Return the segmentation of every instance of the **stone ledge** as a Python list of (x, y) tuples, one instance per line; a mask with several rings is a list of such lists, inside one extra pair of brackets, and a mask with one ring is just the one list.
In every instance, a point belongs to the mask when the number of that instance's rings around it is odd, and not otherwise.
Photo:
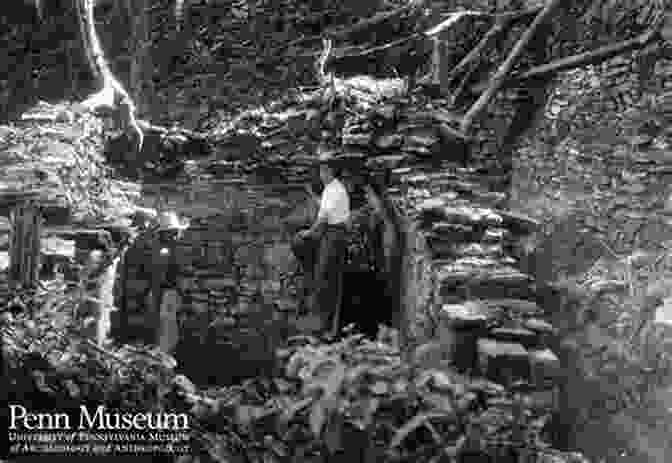
[(521, 344), (504, 342), (486, 338), (482, 338), (477, 340), (478, 369), (481, 374), (491, 381), (505, 385), (509, 385), (518, 380), (528, 381), (530, 374), (530, 368), (529, 353)]

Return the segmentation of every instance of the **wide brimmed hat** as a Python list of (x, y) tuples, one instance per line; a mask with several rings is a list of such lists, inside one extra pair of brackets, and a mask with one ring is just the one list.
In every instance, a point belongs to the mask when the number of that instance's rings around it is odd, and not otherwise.
[(162, 212), (157, 216), (158, 231), (184, 230), (188, 228), (189, 224), (187, 220), (183, 221), (179, 218), (176, 212), (172, 211), (165, 211), (167, 212)]

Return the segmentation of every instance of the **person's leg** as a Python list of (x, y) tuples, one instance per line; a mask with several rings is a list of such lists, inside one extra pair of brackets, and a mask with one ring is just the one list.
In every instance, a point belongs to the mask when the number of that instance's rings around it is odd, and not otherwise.
[(329, 309), (327, 299), (329, 295), (326, 295), (329, 285), (329, 260), (332, 244), (331, 233), (327, 230), (322, 236), (319, 245), (319, 250), (317, 256), (317, 260), (315, 269), (313, 290), (310, 296), (309, 307), (310, 311), (315, 315), (319, 315), (322, 319), (322, 326), (324, 329), (325, 323), (325, 315)]
[(310, 296), (314, 289), (315, 272), (318, 256), (318, 247), (320, 243), (315, 238), (297, 238), (292, 241), (291, 246), (292, 251), (299, 263), (303, 272), (303, 282), (300, 294), (301, 303), (310, 306)]
[(180, 308), (181, 302), (181, 298), (175, 289), (169, 289), (163, 292), (161, 307), (161, 322), (159, 340), (159, 345), (164, 352), (172, 355), (179, 340), (179, 331), (177, 323), (177, 314)]
[(332, 335), (334, 336), (338, 335), (343, 324), (341, 320), (341, 313), (344, 293), (344, 283), (345, 269), (347, 257), (347, 246), (346, 231), (339, 231), (340, 236), (339, 236), (335, 245), (335, 250), (336, 256), (333, 271), (336, 275), (334, 305), (333, 317), (334, 316), (338, 318), (332, 320)]
[(332, 328), (329, 324), (340, 307), (341, 299), (343, 270), (345, 262), (345, 254), (346, 248), (345, 235), (344, 231), (331, 229), (324, 234), (321, 244), (315, 278), (316, 282), (315, 303), (314, 311), (322, 316), (325, 330)]

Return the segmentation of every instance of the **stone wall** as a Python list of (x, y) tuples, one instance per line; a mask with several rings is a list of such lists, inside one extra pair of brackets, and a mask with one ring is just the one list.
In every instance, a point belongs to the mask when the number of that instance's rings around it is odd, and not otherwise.
[[(301, 206), (288, 197), (282, 201), (277, 198), (267, 198), (266, 204), (258, 204), (260, 193), (240, 191), (239, 200), (248, 204), (228, 204), (224, 198), (213, 195), (207, 203), (201, 196), (194, 199), (203, 210), (210, 204), (213, 209), (199, 213), (194, 207), (189, 212), (187, 200), (183, 205), (177, 205), (180, 212), (191, 213), (191, 225), (176, 244), (174, 250), (174, 261), (177, 267), (177, 284), (183, 292), (186, 313), (204, 317), (216, 325), (221, 318), (238, 317), (242, 314), (261, 310), (274, 305), (290, 303), (294, 295), (293, 284), (285, 278), (292, 272), (294, 263), (289, 245), (291, 229), (286, 226), (285, 220)], [(144, 305), (144, 299), (149, 288), (151, 261), (151, 235), (148, 240), (140, 241), (126, 253), (127, 271), (127, 287), (126, 304)], [(274, 208), (271, 199), (279, 201)]]
[[(655, 427), (645, 416), (656, 414), (661, 407), (648, 394), (645, 402), (623, 408), (613, 406), (628, 388), (652, 381), (642, 373), (622, 374), (617, 382), (599, 367), (604, 358), (594, 354), (606, 345), (616, 345), (624, 352), (638, 349), (639, 341), (612, 329), (610, 319), (630, 317), (637, 324), (646, 311), (638, 298), (654, 281), (664, 287), (670, 268), (663, 258), (667, 253), (663, 246), (672, 234), (669, 218), (669, 156), (672, 145), (669, 128), (672, 113), (671, 60), (661, 58), (646, 72), (642, 72), (635, 55), (625, 55), (596, 66), (589, 66), (561, 75), (538, 128), (528, 134), (515, 158), (512, 204), (542, 221), (541, 234), (528, 242), (529, 253), (522, 260), (523, 267), (541, 280), (575, 282), (587, 288), (606, 273), (603, 268), (614, 267), (611, 277), (633, 285), (622, 297), (611, 294), (593, 301), (587, 291), (555, 316), (556, 326), (568, 334), (557, 352), (569, 378), (563, 396), (562, 443), (580, 449), (588, 455), (615, 461), (664, 461), (669, 441), (658, 429), (666, 428), (669, 417), (657, 418)], [(569, 330), (562, 329), (575, 323), (582, 303), (594, 312), (597, 320)], [(648, 265), (632, 266), (623, 274), (627, 255), (646, 255), (656, 272), (650, 274)], [(649, 360), (637, 357), (635, 367)], [(648, 429), (645, 438), (639, 434), (642, 428)], [(606, 449), (603, 442), (614, 442)], [(556, 294), (559, 309), (563, 306)]]
[(635, 58), (625, 55), (598, 66), (592, 66), (564, 74), (546, 108), (546, 118), (525, 140), (515, 159), (514, 180), (511, 193), (515, 206), (546, 222), (544, 229), (546, 239), (540, 241), (539, 251), (532, 262), (546, 278), (575, 277), (583, 273), (600, 257), (612, 258), (615, 254), (623, 256), (635, 250), (659, 251), (672, 232), (668, 219), (667, 199), (672, 192), (669, 187), (669, 155), (672, 142), (668, 127), (672, 113), (671, 60), (659, 60), (648, 79), (640, 80)]
[[(466, 374), (484, 378), (519, 392), (536, 412), (547, 412), (555, 417), (561, 408), (567, 367), (557, 355), (558, 331), (553, 325), (556, 302), (547, 298), (548, 288), (538, 283), (534, 276), (521, 271), (519, 258), (528, 237), (538, 231), (540, 223), (526, 216), (506, 208), (506, 197), (500, 192), (491, 190), (489, 180), (464, 168), (444, 164), (441, 168), (422, 166), (396, 171), (396, 185), (391, 194), (402, 204), (407, 218), (408, 248), (405, 269), (407, 307), (410, 323), (411, 345), (415, 347), (413, 359), (420, 365), (430, 368), (458, 370)], [(486, 443), (486, 452), (493, 458), (501, 457), (496, 443)], [(546, 461), (544, 452), (531, 451), (530, 461)], [(565, 456), (557, 454), (558, 461), (564, 461)], [(561, 291), (553, 294), (561, 298)]]
[(404, 305), (406, 309), (406, 318), (410, 324), (408, 335), (412, 344), (417, 344), (428, 341), (434, 336), (431, 314), (434, 305), (435, 287), (434, 275), (431, 264), (431, 256), (426, 242), (419, 233), (417, 228), (412, 225), (406, 230), (407, 250), (402, 270), (403, 274), (405, 300)]

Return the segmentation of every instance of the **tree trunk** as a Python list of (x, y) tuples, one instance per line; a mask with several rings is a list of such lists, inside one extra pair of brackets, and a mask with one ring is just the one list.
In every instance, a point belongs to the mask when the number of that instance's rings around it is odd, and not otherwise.
[[(634, 38), (600, 47), (596, 49), (556, 60), (545, 64), (539, 65), (518, 74), (514, 74), (507, 77), (503, 85), (504, 88), (516, 85), (521, 85), (530, 80), (541, 80), (553, 78), (558, 73), (588, 65), (595, 65), (633, 50), (640, 49), (648, 45), (654, 44), (657, 38), (657, 34), (655, 30), (650, 30)], [(470, 92), (479, 93), (486, 90), (490, 84), (489, 81), (483, 81), (470, 87)]]
[(547, 0), (545, 7), (540, 11), (534, 21), (522, 35), (514, 47), (505, 60), (500, 66), (490, 80), (490, 84), (484, 92), (469, 110), (462, 120), (460, 129), (464, 133), (469, 133), (473, 122), (480, 114), (484, 112), (491, 100), (504, 83), (519, 58), (535, 36), (540, 26), (547, 22), (554, 11), (562, 4), (561, 0)]
[(132, 49), (130, 53), (132, 57), (129, 84), (139, 115), (149, 115), (152, 106), (151, 98), (153, 94), (153, 65), (151, 53), (151, 19), (148, 11), (149, 5), (148, 0), (126, 0), (131, 28), (131, 39)]
[(9, 280), (13, 287), (30, 288), (35, 286), (38, 280), (38, 275), (40, 264), (40, 237), (42, 222), (41, 213), (36, 205), (29, 203), (16, 205), (12, 213), (11, 228), (10, 261)]
[(94, 11), (95, 0), (76, 0), (78, 21), (80, 25), (80, 32), (88, 63), (102, 90), (84, 100), (83, 105), (93, 110), (100, 109), (114, 110), (118, 112), (119, 119), (125, 130), (137, 137), (139, 151), (142, 147), (144, 135), (136, 119), (136, 109), (132, 99), (122, 85), (114, 76), (105, 55), (95, 28)]

